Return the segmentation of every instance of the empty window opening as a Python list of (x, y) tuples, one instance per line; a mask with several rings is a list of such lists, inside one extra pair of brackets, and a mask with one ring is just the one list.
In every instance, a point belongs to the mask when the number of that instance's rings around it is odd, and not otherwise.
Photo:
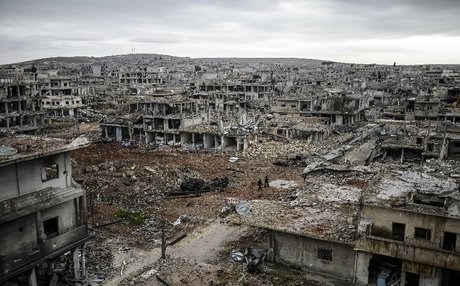
[(55, 179), (59, 178), (59, 171), (58, 164), (49, 164), (51, 165), (43, 166), (42, 169), (42, 182), (44, 182)]
[(455, 233), (445, 232), (444, 235), (443, 240), (443, 244), (442, 248), (446, 250), (453, 251), (455, 250), (456, 244), (457, 234)]
[(24, 228), (22, 227), (21, 227), (17, 230), (20, 232), (24, 232)]
[(414, 237), (416, 238), (430, 240), (431, 238), (431, 230), (429, 229), (415, 227)]
[(56, 217), (43, 221), (43, 226), (44, 232), (47, 238), (53, 237), (58, 235), (59, 234), (59, 230), (58, 217)]
[(428, 144), (427, 145), (428, 151), (430, 152), (434, 150), (434, 144), (430, 143)]
[(317, 258), (325, 260), (332, 261), (332, 250), (323, 248), (318, 248), (317, 253)]
[(402, 241), (404, 241), (405, 233), (405, 224), (397, 223), (392, 222), (392, 239)]
[(406, 273), (406, 285), (409, 286), (419, 286), (420, 281), (420, 275), (415, 273), (407, 272)]
[(413, 198), (413, 203), (431, 206), (436, 207), (444, 207), (445, 203), (445, 199), (441, 198), (438, 198), (438, 197), (434, 195), (416, 194), (415, 194)]

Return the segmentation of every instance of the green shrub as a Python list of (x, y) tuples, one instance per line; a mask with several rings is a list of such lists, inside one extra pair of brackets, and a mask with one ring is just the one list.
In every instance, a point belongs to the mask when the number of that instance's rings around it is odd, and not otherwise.
[(146, 218), (146, 216), (140, 213), (135, 212), (131, 212), (123, 210), (119, 210), (114, 213), (115, 217), (126, 219), (132, 224), (135, 225), (139, 225), (143, 224), (143, 223)]

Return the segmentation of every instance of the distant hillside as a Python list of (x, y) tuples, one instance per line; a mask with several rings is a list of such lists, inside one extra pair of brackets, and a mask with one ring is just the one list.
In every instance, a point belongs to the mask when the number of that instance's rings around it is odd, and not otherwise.
[(296, 64), (309, 65), (317, 66), (321, 66), (323, 60), (314, 59), (298, 58), (198, 58), (196, 59), (205, 62), (225, 62), (240, 63), (238, 64), (245, 63), (249, 63), (276, 64), (276, 63), (292, 65)]
[(72, 57), (54, 57), (38, 59), (23, 62), (15, 63), (20, 65), (22, 64), (26, 65), (29, 64), (42, 64), (52, 62), (57, 62), (69, 64), (76, 63), (74, 64), (89, 63), (94, 62), (97, 58), (93, 57), (81, 56), (76, 56)]
[[(14, 64), (19, 65), (38, 65), (54, 63), (69, 64), (88, 64), (109, 61), (117, 62), (134, 61), (132, 62), (140, 61), (140, 62), (144, 61), (148, 62), (154, 60), (179, 60), (187, 58), (158, 54), (124, 54), (122, 55), (115, 55), (100, 57), (81, 56), (65, 57), (53, 57), (38, 59), (17, 63)], [(242, 64), (246, 63), (251, 64), (259, 63), (266, 64), (277, 64), (275, 63), (292, 65), (299, 64), (305, 65), (320, 66), (323, 60), (300, 58), (196, 58), (191, 60), (196, 60), (208, 63), (215, 62), (231, 62), (237, 64)]]
[(49, 63), (75, 64), (87, 64), (108, 61), (122, 61), (126, 60), (130, 61), (143, 60), (152, 60), (160, 58), (165, 59), (182, 59), (181, 57), (177, 57), (168, 55), (156, 54), (125, 54), (121, 55), (115, 55), (99, 57), (80, 56), (66, 57), (52, 57), (32, 60), (13, 64), (18, 65), (30, 65), (34, 64), (37, 65)]

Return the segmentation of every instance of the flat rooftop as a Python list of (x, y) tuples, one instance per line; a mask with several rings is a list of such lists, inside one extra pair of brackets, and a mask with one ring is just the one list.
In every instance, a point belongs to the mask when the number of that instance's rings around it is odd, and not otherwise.
[(36, 158), (59, 153), (69, 151), (88, 146), (90, 142), (84, 137), (79, 137), (71, 141), (70, 142), (62, 139), (53, 138), (41, 136), (20, 135), (14, 136), (0, 137), (0, 166), (11, 164), (15, 162), (30, 160)]

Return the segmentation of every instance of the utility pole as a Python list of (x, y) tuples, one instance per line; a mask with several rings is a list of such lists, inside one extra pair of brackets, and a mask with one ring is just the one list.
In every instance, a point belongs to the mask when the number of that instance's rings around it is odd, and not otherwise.
[(162, 217), (161, 236), (161, 257), (162, 259), (166, 259), (166, 243), (165, 226), (165, 222), (163, 218)]

